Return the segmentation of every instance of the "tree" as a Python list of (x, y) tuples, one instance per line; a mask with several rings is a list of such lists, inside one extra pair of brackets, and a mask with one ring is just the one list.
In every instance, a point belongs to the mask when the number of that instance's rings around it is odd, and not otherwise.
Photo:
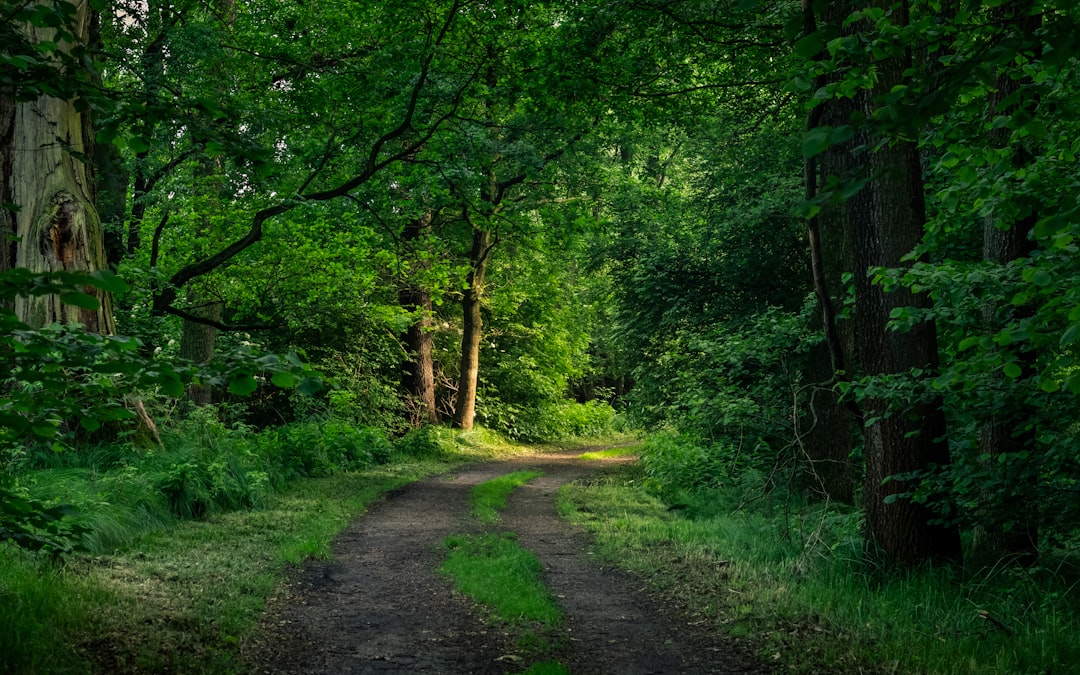
[[(6, 245), (0, 270), (17, 267), (40, 273), (57, 272), (89, 272), (106, 269), (103, 232), (95, 204), (93, 176), (88, 163), (93, 150), (93, 133), (86, 102), (78, 99), (69, 91), (7, 91), (0, 98), (0, 155), (7, 159), (1, 174), (3, 203), (16, 205), (14, 212), (4, 210), (9, 229), (19, 238), (14, 252)], [(33, 5), (22, 26), (26, 42), (42, 47), (51, 68), (75, 69), (89, 39), (93, 13), (88, 2), (58, 3), (51, 10), (44, 5)], [(81, 296), (69, 296), (66, 303), (58, 295), (18, 296), (14, 304), (19, 319), (35, 328), (54, 323), (81, 324), (91, 331), (109, 335), (116, 332), (109, 295), (93, 287), (85, 287)], [(70, 69), (66, 77), (80, 79)]]

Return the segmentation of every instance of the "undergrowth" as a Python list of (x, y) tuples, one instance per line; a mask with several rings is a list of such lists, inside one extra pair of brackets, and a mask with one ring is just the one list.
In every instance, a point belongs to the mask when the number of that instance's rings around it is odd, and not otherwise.
[(483, 429), (465, 433), (439, 428), (419, 429), (391, 442), (381, 432), (331, 420), (315, 420), (257, 433), (240, 425), (226, 426), (209, 413), (198, 414), (163, 434), (164, 447), (150, 450), (124, 445), (104, 445), (75, 452), (29, 454), (9, 481), (9, 489), (43, 504), (72, 504), (77, 525), (66, 530), (80, 551), (58, 558), (0, 542), (0, 672), (54, 673), (115, 672), (235, 672), (242, 668), (238, 646), (256, 625), (265, 600), (290, 564), (328, 555), (331, 540), (357, 512), (384, 492), (465, 461), (523, 452)]
[(1080, 572), (1075, 551), (1046, 556), (1042, 566), (1029, 570), (1006, 565), (966, 573), (952, 568), (925, 568), (902, 573), (873, 567), (863, 559), (858, 512), (755, 496), (737, 488), (679, 493), (662, 502), (647, 486), (652, 483), (644, 470), (635, 466), (564, 488), (559, 505), (564, 515), (591, 528), (603, 555), (651, 579), (654, 586), (675, 597), (697, 615), (694, 620), (710, 622), (720, 630), (745, 637), (758, 645), (764, 658), (791, 672), (1010, 673), (1080, 673)]

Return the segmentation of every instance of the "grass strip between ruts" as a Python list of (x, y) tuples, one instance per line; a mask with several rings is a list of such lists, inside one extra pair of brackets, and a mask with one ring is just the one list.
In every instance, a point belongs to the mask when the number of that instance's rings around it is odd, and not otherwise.
[(526, 471), (509, 473), (479, 484), (471, 490), (470, 497), (475, 517), (482, 522), (488, 524), (493, 524), (499, 522), (499, 512), (506, 507), (508, 497), (516, 488), (524, 485), (534, 479), (543, 475), (541, 471)]

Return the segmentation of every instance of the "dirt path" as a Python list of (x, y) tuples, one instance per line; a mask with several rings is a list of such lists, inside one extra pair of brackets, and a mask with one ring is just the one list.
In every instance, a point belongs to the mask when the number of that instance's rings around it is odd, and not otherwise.
[(388, 496), (355, 521), (336, 541), (333, 561), (308, 563), (271, 606), (261, 637), (246, 649), (258, 673), (514, 673), (525, 668), (512, 638), (499, 627), (487, 624), (472, 601), (452, 591), (451, 583), (436, 572), (444, 557), (443, 539), (450, 534), (484, 530), (469, 514), (468, 493), (474, 485), (514, 470), (539, 469), (545, 475), (514, 492), (497, 530), (516, 532), (518, 543), (534, 552), (544, 566), (544, 581), (563, 607), (567, 619), (553, 638), (564, 647), (552, 656), (568, 666), (573, 674), (718, 673), (764, 672), (759, 663), (736, 647), (689, 625), (678, 613), (644, 590), (645, 582), (602, 563), (590, 556), (588, 534), (558, 518), (556, 507), (557, 488), (612, 463), (582, 461), (569, 454), (544, 454), (467, 467), (454, 473), (415, 483)]

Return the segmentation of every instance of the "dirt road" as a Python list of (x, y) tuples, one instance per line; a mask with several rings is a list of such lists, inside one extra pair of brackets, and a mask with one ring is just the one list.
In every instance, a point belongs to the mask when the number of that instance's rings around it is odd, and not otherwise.
[(565, 611), (566, 622), (550, 636), (554, 651), (546, 657), (563, 663), (573, 674), (704, 673), (765, 672), (760, 663), (731, 643), (691, 625), (661, 599), (645, 590), (646, 582), (597, 560), (589, 553), (589, 535), (557, 517), (556, 500), (559, 487), (620, 460), (582, 461), (573, 454), (543, 454), (466, 467), (454, 473), (418, 482), (393, 493), (356, 520), (336, 541), (332, 562), (308, 562), (270, 606), (262, 635), (246, 649), (256, 673), (515, 673), (528, 667), (530, 659), (503, 628), (485, 621), (486, 612), (453, 590), (451, 582), (436, 571), (444, 557), (443, 539), (452, 534), (486, 531), (469, 513), (469, 490), (476, 484), (513, 471), (536, 469), (545, 474), (514, 493), (495, 531), (516, 533), (518, 543), (535, 553), (544, 567), (544, 580)]

